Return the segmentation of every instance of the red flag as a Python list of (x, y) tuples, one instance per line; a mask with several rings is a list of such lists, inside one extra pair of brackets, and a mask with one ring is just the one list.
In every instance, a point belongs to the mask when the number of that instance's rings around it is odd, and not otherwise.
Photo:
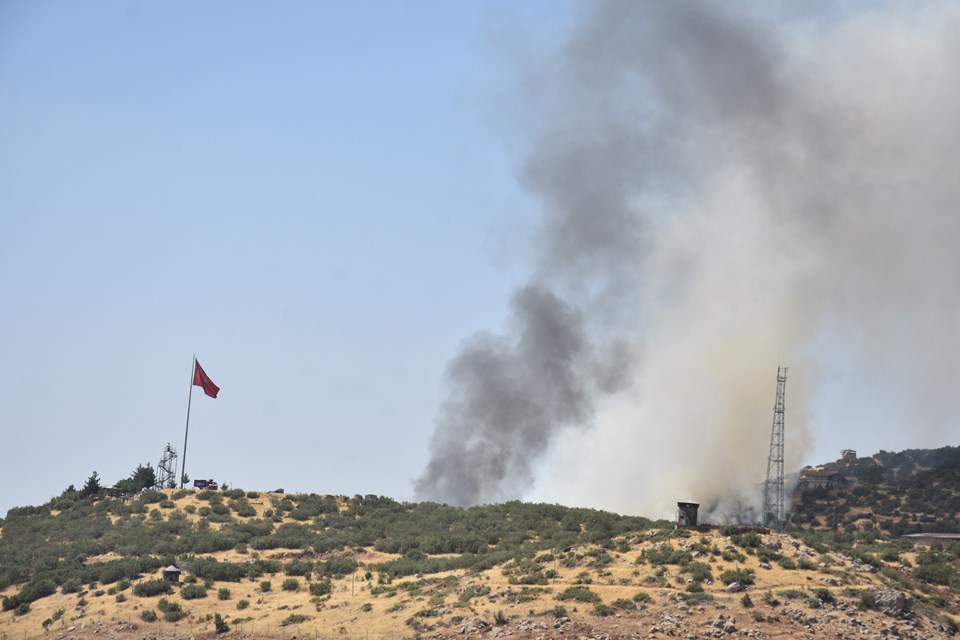
[(202, 387), (205, 394), (212, 398), (216, 398), (220, 388), (209, 378), (200, 365), (198, 361), (195, 360), (195, 368), (193, 381), (193, 385)]

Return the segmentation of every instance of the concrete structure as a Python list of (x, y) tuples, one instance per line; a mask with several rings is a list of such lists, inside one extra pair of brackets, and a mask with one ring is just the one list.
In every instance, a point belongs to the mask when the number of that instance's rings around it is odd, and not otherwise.
[(798, 484), (799, 490), (822, 488), (831, 488), (848, 485), (848, 481), (841, 473), (834, 471), (809, 471), (802, 474)]
[(849, 461), (853, 461), (857, 460), (857, 454), (855, 450), (850, 449), (846, 449), (841, 451), (841, 459)]

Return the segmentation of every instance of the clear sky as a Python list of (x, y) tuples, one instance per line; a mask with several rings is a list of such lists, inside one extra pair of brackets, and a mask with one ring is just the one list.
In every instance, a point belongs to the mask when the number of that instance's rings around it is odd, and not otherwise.
[[(531, 232), (542, 205), (520, 186), (516, 60), (560, 45), (578, 14), (575, 4), (561, 0), (290, 2), (61, 2), (9, 1), (0, 3), (0, 447), (0, 514), (11, 506), (41, 503), (97, 471), (107, 485), (127, 476), (140, 462), (156, 464), (167, 442), (181, 450), (193, 353), (222, 390), (216, 401), (194, 392), (187, 471), (192, 478), (211, 478), (244, 488), (413, 497), (412, 482), (425, 467), (446, 365), (473, 332), (503, 326), (511, 293), (531, 271)], [(860, 414), (837, 390), (821, 394), (815, 459), (831, 459), (853, 439), (837, 435), (826, 422)], [(768, 388), (772, 408), (777, 362), (770, 360)], [(879, 437), (861, 441), (868, 447), (898, 446)]]
[(514, 8), (511, 2), (164, 2), (3, 2), (0, 11), (0, 286), (5, 311), (0, 316), (0, 421), (7, 461), (0, 468), (0, 509), (44, 500), (96, 470), (109, 483), (125, 476), (140, 462), (157, 462), (167, 441), (181, 450), (192, 354), (223, 390), (217, 400), (194, 396), (187, 473), (251, 487), (410, 496), (410, 481), (423, 465), (444, 363), (465, 335), (499, 321), (523, 246), (511, 237), (533, 210), (514, 181), (496, 105), (506, 61), (495, 42), (511, 29), (544, 37), (543, 28), (562, 18), (566, 4), (551, 1)]

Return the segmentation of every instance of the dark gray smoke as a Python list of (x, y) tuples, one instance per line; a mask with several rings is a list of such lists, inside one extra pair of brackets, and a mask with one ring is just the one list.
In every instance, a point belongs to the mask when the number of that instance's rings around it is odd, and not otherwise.
[(529, 286), (514, 293), (510, 326), (506, 336), (476, 335), (450, 365), (447, 372), (449, 397), (441, 412), (440, 426), (434, 437), (431, 462), (417, 484), (417, 490), (422, 498), (468, 505), (494, 501), (526, 489), (533, 481), (532, 463), (537, 457), (530, 452), (546, 451), (556, 429), (566, 425), (581, 424), (590, 417), (592, 410), (588, 377), (583, 375), (590, 356), (579, 312), (543, 287)]
[(706, 2), (699, 0), (613, 0), (584, 4), (584, 14), (562, 49), (527, 65), (521, 81), (529, 144), (520, 179), (544, 204), (532, 277), (515, 298), (510, 324), (503, 336), (478, 335), (449, 366), (449, 396), (438, 418), (428, 468), (416, 483), (419, 496), (463, 505), (528, 495), (537, 476), (537, 497), (660, 515), (677, 498), (693, 497), (722, 514), (749, 510), (765, 468), (777, 364), (792, 365), (788, 390), (787, 466), (794, 467), (811, 445), (810, 412), (822, 372), (839, 365), (858, 372), (864, 385), (884, 390), (877, 430), (901, 428), (906, 415), (936, 427), (957, 414), (947, 380), (958, 350), (960, 259), (960, 185), (951, 172), (960, 162), (960, 86), (957, 82), (959, 10), (951, 4), (879, 2), (862, 11), (803, 3)]

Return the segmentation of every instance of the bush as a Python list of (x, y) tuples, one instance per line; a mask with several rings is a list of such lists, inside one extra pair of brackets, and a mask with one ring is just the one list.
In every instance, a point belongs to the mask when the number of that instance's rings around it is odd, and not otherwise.
[(140, 614), (140, 618), (145, 622), (153, 622), (157, 621), (157, 615), (155, 611), (151, 609), (143, 609)]
[(229, 588), (223, 587), (218, 589), (218, 600), (230, 600), (231, 592)]
[(329, 580), (325, 580), (309, 584), (309, 593), (313, 596), (322, 596), (331, 593), (332, 585)]
[(366, 602), (361, 607), (361, 611), (365, 612), (369, 612), (372, 611), (373, 607), (372, 603)]
[(612, 615), (617, 612), (614, 608), (603, 603), (599, 602), (594, 604), (594, 611), (595, 615), (604, 617)]
[(300, 624), (310, 619), (308, 616), (301, 614), (291, 614), (279, 623), (280, 627), (296, 624)]
[(164, 620), (171, 623), (176, 622), (180, 620), (186, 616), (185, 612), (181, 610), (174, 610), (163, 613)]
[(740, 598), (741, 603), (744, 608), (753, 608), (754, 604), (748, 593), (744, 593)]
[(591, 603), (600, 602), (601, 599), (599, 595), (591, 591), (588, 587), (582, 586), (570, 586), (555, 597), (560, 601), (573, 600), (578, 602)]
[(508, 617), (504, 614), (502, 610), (499, 610), (494, 613), (494, 621), (496, 625), (501, 626), (508, 624)]
[(169, 601), (165, 598), (161, 598), (157, 603), (157, 607), (161, 612), (165, 613), (171, 611), (178, 611), (182, 610), (182, 609), (179, 603)]
[(205, 598), (207, 595), (207, 590), (205, 586), (197, 584), (191, 584), (183, 587), (181, 591), (181, 597), (186, 600)]
[(643, 604), (652, 602), (652, 597), (648, 593), (644, 591), (640, 591), (633, 596), (632, 599), (634, 602)]
[(726, 585), (735, 582), (745, 586), (754, 584), (754, 571), (751, 569), (742, 568), (744, 569), (737, 569), (727, 570), (722, 573), (720, 577), (721, 582)]
[(259, 587), (261, 592), (266, 593), (272, 591), (272, 582), (268, 580), (260, 581)]
[(17, 606), (14, 610), (14, 616), (22, 616), (29, 612), (30, 608), (30, 602), (23, 602)]
[(697, 583), (712, 579), (712, 571), (710, 565), (703, 562), (692, 562), (684, 568), (691, 576), (692, 580)]
[(238, 610), (242, 610), (246, 609), (249, 605), (249, 601), (245, 599), (240, 599), (237, 603), (236, 607)]
[(284, 579), (281, 585), (282, 590), (287, 591), (296, 592), (300, 590), (300, 582), (296, 578), (290, 577), (285, 579)]
[(635, 602), (625, 598), (617, 598), (612, 604), (612, 606), (621, 609), (629, 611), (633, 611), (637, 609), (637, 605)]
[(122, 593), (118, 593), (115, 598), (116, 602), (121, 603), (126, 601), (127, 600), (126, 596)]
[(218, 611), (214, 617), (214, 621), (216, 633), (220, 634), (229, 631), (229, 627), (222, 617)]
[(133, 586), (133, 594), (140, 597), (154, 597), (159, 595), (171, 593), (173, 588), (170, 583), (164, 580), (149, 580), (138, 583)]

